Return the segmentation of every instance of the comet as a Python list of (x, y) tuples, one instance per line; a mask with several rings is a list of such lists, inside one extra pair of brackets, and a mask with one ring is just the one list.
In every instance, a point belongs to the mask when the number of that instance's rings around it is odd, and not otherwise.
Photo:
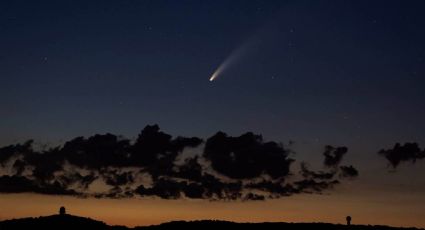
[(210, 78), (209, 81), (211, 81), (215, 80), (215, 79), (217, 76), (219, 72), (218, 69), (217, 69)]
[(252, 50), (253, 46), (258, 42), (257, 39), (255, 39), (251, 38), (246, 42), (241, 45), (231, 52), (228, 56), (218, 67), (214, 72), (209, 79), (210, 83), (211, 82), (215, 80), (224, 72), (244, 57), (248, 51)]

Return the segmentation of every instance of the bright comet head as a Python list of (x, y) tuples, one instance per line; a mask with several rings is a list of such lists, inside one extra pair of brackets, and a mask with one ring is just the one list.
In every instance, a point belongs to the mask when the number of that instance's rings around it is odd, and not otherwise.
[(210, 77), (209, 81), (213, 81), (217, 76), (217, 72), (216, 72)]

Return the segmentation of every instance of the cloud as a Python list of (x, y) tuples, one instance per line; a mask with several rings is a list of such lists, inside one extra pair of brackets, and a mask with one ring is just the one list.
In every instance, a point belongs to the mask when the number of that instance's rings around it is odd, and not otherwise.
[(292, 184), (285, 184), (284, 181), (277, 181), (263, 180), (259, 182), (257, 182), (249, 183), (246, 187), (250, 189), (259, 190), (257, 191), (265, 192), (271, 196), (269, 197), (273, 197), (277, 198), (283, 196), (288, 196), (300, 192), (294, 188)]
[(200, 157), (196, 156), (192, 158), (187, 158), (181, 166), (177, 167), (177, 171), (174, 174), (175, 177), (180, 178), (186, 179), (199, 182), (201, 181), (203, 177), (202, 176), (203, 170), (202, 166), (199, 162), (198, 158)]
[(416, 143), (406, 143), (402, 145), (400, 143), (396, 143), (392, 149), (382, 149), (377, 153), (385, 157), (389, 162), (393, 168), (396, 168), (400, 163), (409, 161), (415, 163), (417, 159), (418, 160), (425, 158), (425, 149), (423, 150), (420, 149), (418, 144)]
[(103, 135), (97, 134), (88, 138), (80, 137), (75, 138), (65, 143), (63, 147), (59, 149), (57, 153), (59, 160), (66, 160), (71, 164), (82, 168), (91, 169), (100, 169), (103, 167), (122, 167), (130, 164), (130, 145), (129, 140), (124, 139), (120, 139), (116, 136), (108, 133)]
[(204, 150), (204, 157), (211, 162), (212, 168), (218, 172), (230, 178), (239, 179), (246, 179), (255, 178), (263, 175), (267, 175), (275, 179), (288, 176), (290, 166), (293, 161), (292, 159), (288, 158), (290, 151), (283, 148), (283, 146), (275, 142), (263, 142), (262, 135), (256, 135), (250, 132), (244, 134), (238, 137), (231, 137), (222, 132), (219, 132), (207, 139)]
[(186, 147), (195, 147), (202, 143), (202, 139), (195, 137), (190, 138), (180, 137), (175, 138), (177, 139), (172, 139), (171, 135), (165, 133), (160, 131), (158, 125), (151, 126), (146, 126), (139, 135), (136, 142), (131, 149), (131, 156), (129, 157), (133, 163), (134, 166), (156, 166), (159, 161), (168, 161), (173, 162), (178, 154)]
[(315, 171), (309, 170), (307, 164), (304, 162), (303, 161), (300, 165), (301, 171), (300, 173), (306, 178), (311, 179), (328, 180), (332, 179), (335, 175), (336, 174), (336, 170), (331, 171), (327, 172), (320, 171), (316, 172)]
[(75, 191), (67, 188), (57, 181), (55, 181), (52, 183), (40, 183), (36, 181), (20, 176), (9, 176), (5, 175), (0, 177), (0, 192), (3, 193), (28, 193), (28, 192), (44, 194), (59, 195), (80, 195)]
[(26, 167), (27, 164), (23, 161), (19, 159), (18, 159), (14, 162), (13, 166), (12, 166), (15, 171), (17, 175), (20, 175), (25, 171)]
[[(357, 172), (352, 166), (337, 167), (347, 150), (345, 147), (336, 147), (326, 146), (325, 159), (328, 171), (314, 171), (309, 169), (306, 164), (301, 164), (300, 173), (291, 172), (291, 165), (295, 160), (289, 157), (291, 150), (276, 142), (263, 140), (262, 136), (249, 132), (235, 137), (229, 136), (223, 132), (219, 132), (207, 139), (203, 146), (203, 139), (196, 137), (174, 137), (160, 130), (159, 125), (148, 125), (140, 133), (135, 141), (112, 134), (98, 134), (88, 137), (75, 137), (63, 145), (39, 151), (34, 150), (32, 141), (0, 148), (0, 171), (3, 172), (0, 178), (0, 193), (18, 193), (27, 192), (57, 195), (68, 195), (80, 197), (113, 198), (121, 198), (137, 196), (148, 197), (155, 196), (164, 199), (191, 199), (256, 201), (277, 198), (302, 193), (321, 193), (339, 183), (333, 176), (340, 170), (341, 178), (355, 177)], [(192, 156), (183, 155), (184, 149), (199, 147), (199, 152)]]
[(266, 199), (267, 198), (263, 195), (256, 194), (252, 193), (247, 193), (249, 194), (246, 194), (244, 198), (243, 199), (243, 200), (248, 201), (262, 201)]
[(105, 182), (107, 185), (116, 186), (120, 186), (129, 184), (134, 182), (134, 177), (132, 172), (119, 172), (119, 170), (102, 170), (101, 173), (105, 180)]
[(0, 163), (3, 167), (7, 161), (11, 159), (10, 158), (18, 153), (28, 153), (32, 151), (31, 146), (33, 144), (33, 140), (29, 140), (22, 144), (11, 145), (0, 148)]
[(326, 171), (314, 171), (309, 169), (307, 163), (303, 162), (300, 165), (300, 173), (304, 178), (301, 180), (294, 182), (296, 188), (298, 192), (309, 193), (321, 193), (325, 190), (332, 189), (336, 185), (342, 183), (334, 177), (339, 173), (342, 179), (348, 178), (352, 178), (356, 177), (358, 173), (356, 169), (352, 166), (342, 166), (337, 169), (336, 165), (340, 164), (341, 158), (334, 156), (342, 156), (341, 153), (347, 151), (346, 147), (344, 151), (338, 150), (337, 149), (329, 146), (329, 145), (325, 147), (327, 152), (328, 150), (333, 156), (329, 157), (329, 154), (324, 154), (325, 158), (325, 162), (331, 158), (332, 164), (325, 164)]
[(335, 147), (328, 145), (326, 147), (325, 145), (325, 150), (323, 154), (325, 157), (324, 161), (324, 165), (328, 167), (337, 167), (341, 161), (344, 155), (347, 153), (348, 149), (347, 147)]
[(306, 193), (320, 193), (325, 190), (332, 188), (333, 188), (333, 186), (340, 183), (338, 180), (333, 180), (329, 182), (325, 181), (318, 181), (314, 179), (305, 179), (303, 180), (302, 180), (294, 182), (298, 191)]
[(358, 170), (351, 165), (347, 166), (340, 166), (340, 171), (341, 169), (340, 175), (341, 177), (346, 178), (354, 178), (358, 176), (359, 174)]
[(81, 175), (80, 173), (76, 172), (66, 172), (62, 175), (56, 177), (57, 180), (63, 184), (69, 186), (67, 187), (75, 185), (83, 190), (86, 190), (89, 186), (91, 184), (96, 180), (99, 178), (94, 172), (89, 173), (91, 174), (85, 175)]
[(187, 184), (184, 182), (178, 182), (173, 180), (165, 179), (159, 179), (157, 180), (156, 180), (151, 188), (146, 188), (145, 186), (141, 185), (136, 189), (136, 193), (142, 196), (157, 196), (161, 198), (168, 199), (177, 199), (181, 197), (182, 187), (183, 187)]

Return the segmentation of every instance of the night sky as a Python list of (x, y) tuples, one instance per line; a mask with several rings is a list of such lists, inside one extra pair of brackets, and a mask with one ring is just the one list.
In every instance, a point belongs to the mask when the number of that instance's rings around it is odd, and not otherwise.
[[(341, 181), (340, 185), (311, 194), (301, 189), (286, 196), (258, 201), (240, 199), (211, 201), (210, 197), (195, 199), (162, 197), (151, 191), (143, 191), (146, 196), (117, 199), (50, 194), (33, 189), (23, 191), (0, 189), (0, 206), (14, 207), (8, 212), (0, 210), (0, 219), (53, 214), (63, 203), (75, 214), (94, 217), (113, 224), (144, 225), (178, 219), (225, 219), (239, 221), (317, 221), (343, 223), (346, 215), (351, 214), (355, 223), (425, 227), (425, 122), (425, 1), (251, 1), (153, 1), (0, 1), (0, 146), (11, 146), (33, 138), (32, 149), (41, 153), (50, 147), (62, 146), (76, 137), (110, 133), (137, 143), (140, 131), (158, 124), (161, 131), (172, 136), (198, 137), (204, 141), (197, 144), (185, 144), (176, 154), (185, 156), (198, 152), (208, 169), (229, 178), (250, 183), (259, 179), (246, 164), (257, 157), (268, 182), (279, 174), (286, 179), (289, 175), (274, 171), (273, 158), (260, 150), (271, 150), (265, 142), (282, 143), (276, 150), (295, 160), (290, 167), (292, 174), (298, 174), (301, 162), (307, 162), (313, 173), (333, 172), (343, 166), (354, 166), (358, 174), (344, 180), (335, 172), (335, 178)], [(96, 158), (85, 158), (89, 163), (74, 163), (65, 147), (66, 168), (102, 171), (98, 167), (122, 168), (140, 166), (124, 161), (95, 165)], [(238, 149), (239, 137), (247, 132), (261, 135), (263, 140), (253, 143), (252, 159), (238, 158)], [(0, 176), (17, 175), (10, 167), (16, 159), (26, 155), (18, 153), (8, 159), (3, 148), (0, 152)], [(151, 175), (170, 176), (169, 172), (162, 172), (163, 165), (150, 165), (142, 158), (128, 159), (142, 162)], [(228, 165), (211, 142), (216, 140), (229, 149), (229, 159), (238, 163)], [(213, 82), (209, 79), (224, 61), (227, 65)], [(131, 214), (113, 216), (116, 207)], [(36, 163), (23, 160), (27, 167), (43, 167)], [(29, 173), (27, 177), (40, 184), (40, 180)], [(168, 143), (172, 153), (178, 141)], [(225, 132), (227, 139), (215, 134), (219, 131)], [(141, 145), (137, 151), (152, 150)], [(58, 159), (47, 158), (46, 165)], [(337, 158), (341, 149), (343, 160)], [(326, 159), (336, 161), (326, 165)], [(52, 178), (41, 183), (52, 183)]]

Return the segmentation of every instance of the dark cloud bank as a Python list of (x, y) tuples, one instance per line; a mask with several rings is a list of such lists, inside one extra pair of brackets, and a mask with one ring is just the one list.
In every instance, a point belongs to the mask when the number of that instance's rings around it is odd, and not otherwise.
[[(249, 132), (237, 137), (229, 136), (225, 133), (219, 132), (205, 140), (195, 137), (174, 137), (161, 131), (157, 125), (144, 127), (135, 141), (111, 134), (95, 135), (87, 138), (81, 137), (74, 138), (63, 145), (45, 150), (35, 150), (32, 141), (0, 148), (0, 165), (2, 173), (0, 180), (0, 193), (21, 193), (28, 192), (44, 194), (69, 195), (81, 197), (116, 198), (139, 196), (154, 196), (166, 199), (186, 198), (216, 200), (265, 200), (302, 193), (321, 193), (340, 183), (344, 179), (358, 177), (358, 172), (352, 165), (344, 166), (340, 164), (348, 149), (344, 147), (325, 146), (323, 154), (324, 158), (324, 171), (315, 171), (310, 169), (307, 163), (295, 164), (291, 150), (276, 142), (263, 140), (262, 136)], [(382, 150), (382, 154), (391, 159), (397, 154), (387, 152), (399, 150)], [(298, 172), (292, 168), (300, 168)]]
[(406, 162), (410, 162), (414, 163), (418, 160), (425, 158), (425, 149), (423, 150), (422, 151), (417, 143), (409, 143), (409, 142), (402, 145), (400, 143), (396, 143), (392, 149), (383, 149), (378, 152), (381, 155), (386, 158), (391, 165), (394, 169), (401, 163)]

